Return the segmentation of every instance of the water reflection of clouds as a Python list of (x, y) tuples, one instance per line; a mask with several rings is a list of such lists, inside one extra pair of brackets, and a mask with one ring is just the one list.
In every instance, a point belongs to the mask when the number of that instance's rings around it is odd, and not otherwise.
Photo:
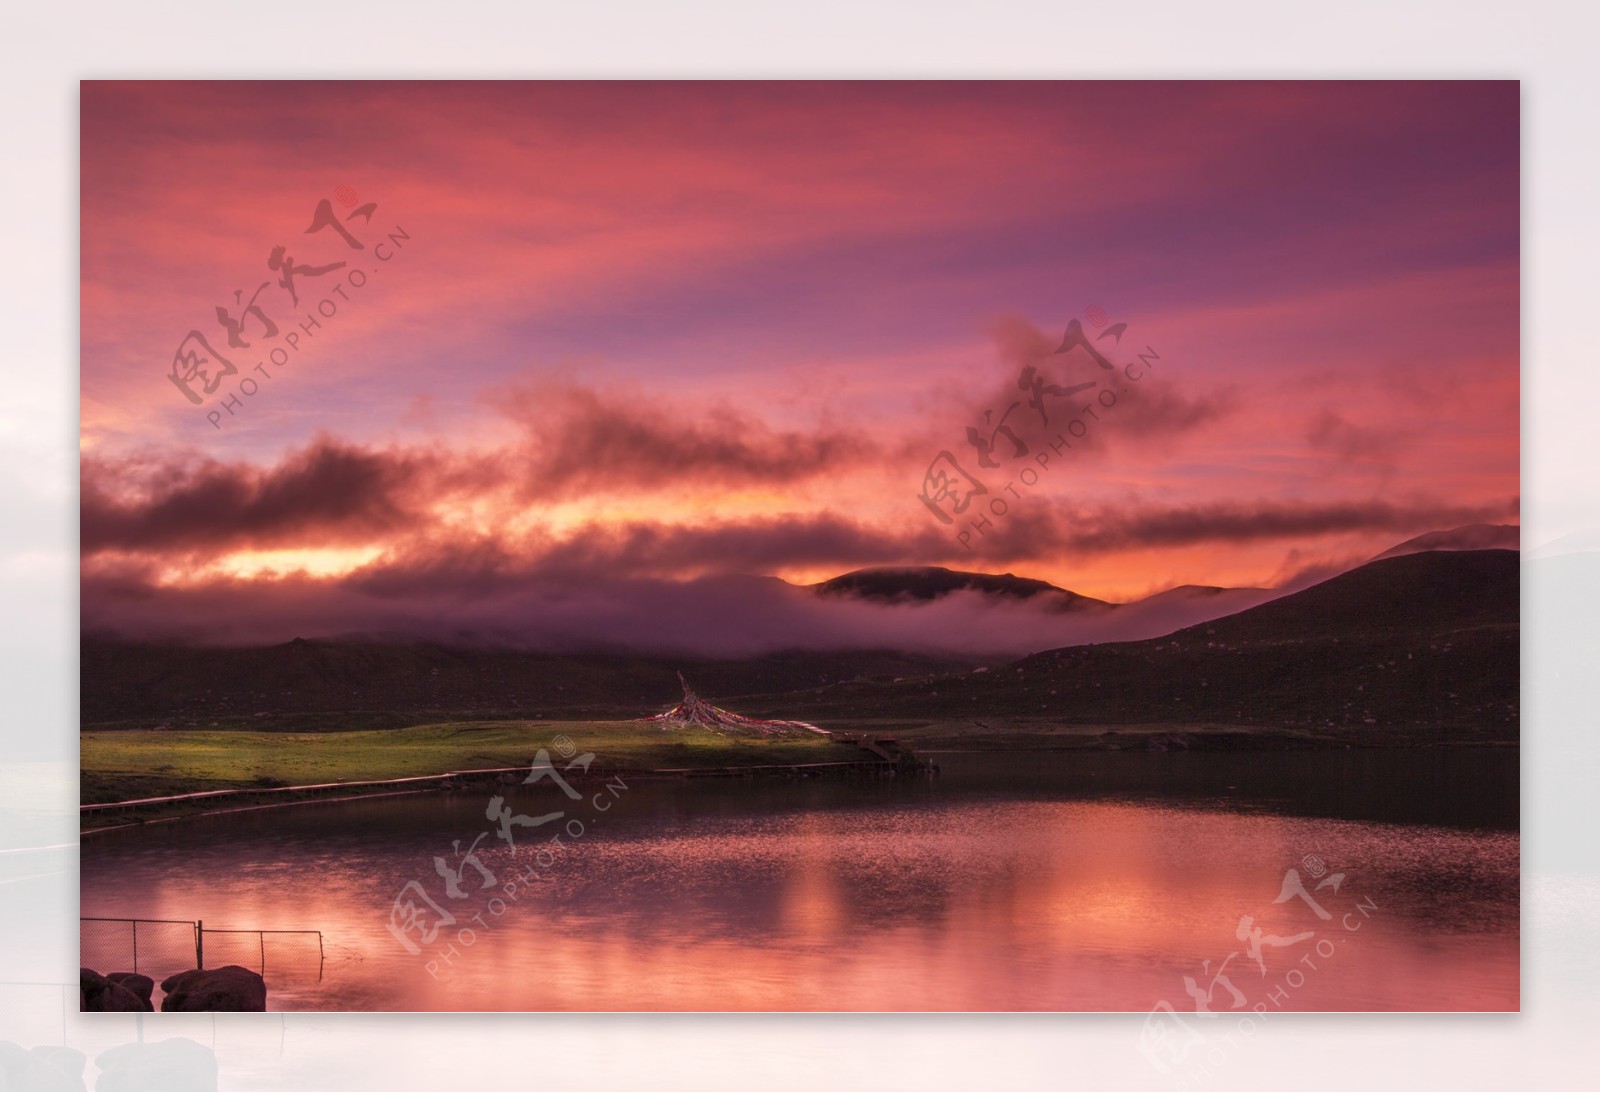
[[(103, 912), (116, 893), (139, 893), (142, 905), (173, 910), (205, 901), (205, 919), (322, 928), (331, 940), (326, 982), (268, 990), (273, 1008), (576, 1009), (1139, 1009), (1165, 994), (1201, 955), (1226, 956), (1240, 914), (1253, 914), (1268, 931), (1290, 936), (1307, 925), (1273, 902), (1285, 867), (1316, 851), (1382, 907), (1341, 971), (1296, 1005), (1316, 1009), (1451, 1009), (1457, 996), (1487, 1007), (1516, 994), (1515, 836), (1084, 800), (979, 800), (929, 808), (898, 803), (812, 811), (714, 810), (687, 824), (657, 825), (653, 806), (564, 854), (501, 915), (474, 924), (475, 937), (432, 973), (399, 949), (384, 927), (384, 900), (417, 861), (417, 840), (389, 841), (300, 875), (275, 859), (281, 848), (267, 829), (196, 841), (182, 863), (160, 848), (145, 862), (132, 842), (106, 861), (86, 856), (85, 888)], [(1482, 881), (1457, 912), (1439, 913), (1439, 883), (1464, 876)], [(491, 870), (507, 870), (516, 853), (504, 848), (485, 855)], [(351, 814), (383, 827), (387, 808), (366, 806)], [(205, 885), (220, 870), (230, 870), (228, 886)]]

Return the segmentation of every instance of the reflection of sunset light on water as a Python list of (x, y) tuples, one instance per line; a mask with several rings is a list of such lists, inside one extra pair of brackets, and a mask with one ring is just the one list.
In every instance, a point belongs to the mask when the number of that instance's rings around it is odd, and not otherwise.
[[(406, 955), (386, 930), (389, 898), (410, 878), (432, 883), (429, 853), (449, 850), (436, 831), (473, 820), (466, 804), (419, 797), (408, 804), (372, 802), (339, 815), (367, 818), (333, 837), (315, 834), (312, 809), (292, 816), (303, 828), (280, 840), (267, 824), (127, 842), (103, 857), (92, 840), (84, 850), (84, 913), (204, 918), (208, 925), (322, 929), (329, 939), (329, 969), (323, 985), (281, 984), (272, 1004), (286, 1008), (613, 1010), (1145, 1009), (1163, 997), (1183, 1002), (1182, 977), (1240, 947), (1233, 934), (1240, 914), (1252, 914), (1268, 931), (1333, 930), (1299, 905), (1274, 905), (1283, 873), (1309, 846), (1350, 860), (1347, 892), (1373, 895), (1381, 909), (1356, 935), (1330, 934), (1340, 953), (1291, 1004), (1298, 1009), (1486, 1009), (1516, 1005), (1515, 884), (1508, 913), (1466, 920), (1442, 906), (1422, 867), (1515, 879), (1516, 836), (1155, 808), (1134, 804), (1032, 801), (763, 815), (686, 815), (657, 802), (650, 822), (586, 836), (498, 917), (472, 899), (454, 907), (472, 942), (442, 938), (419, 958)], [(500, 846), (484, 858), (504, 878), (525, 859)], [(1235, 979), (1253, 999), (1266, 982), (1248, 965)], [(404, 834), (426, 815), (433, 834)]]

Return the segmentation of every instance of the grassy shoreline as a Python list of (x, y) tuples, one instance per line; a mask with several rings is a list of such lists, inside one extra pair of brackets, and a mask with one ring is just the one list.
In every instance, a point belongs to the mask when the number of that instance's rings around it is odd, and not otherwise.
[(608, 768), (650, 769), (818, 762), (856, 757), (860, 750), (813, 732), (738, 738), (697, 727), (667, 730), (649, 722), (487, 721), (415, 725), (396, 729), (301, 733), (218, 730), (136, 730), (86, 731), (80, 734), (81, 804), (100, 803), (187, 792), (387, 779), (433, 775), (455, 770), (528, 766), (542, 748), (559, 764), (565, 755), (594, 752), (598, 763)]
[[(671, 769), (769, 766), (858, 760), (862, 749), (825, 735), (804, 732), (775, 735), (732, 735), (698, 727), (665, 729), (648, 721), (459, 721), (391, 729), (302, 732), (180, 729), (86, 730), (80, 734), (81, 804), (96, 804), (186, 793), (435, 776), (451, 771), (527, 766), (542, 747), (561, 760), (560, 737), (573, 754), (594, 752), (598, 767), (642, 773)], [(1241, 751), (1448, 746), (1516, 746), (1515, 735), (1465, 729), (1447, 737), (1395, 727), (1324, 730), (1211, 724), (1079, 725), (1017, 719), (952, 721), (888, 720), (825, 724), (830, 731), (897, 739), (918, 751)]]

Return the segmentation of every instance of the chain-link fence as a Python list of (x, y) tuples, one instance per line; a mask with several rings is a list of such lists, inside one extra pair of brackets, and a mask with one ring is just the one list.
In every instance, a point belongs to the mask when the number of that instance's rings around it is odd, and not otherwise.
[(80, 923), (80, 966), (105, 974), (115, 971), (130, 971), (149, 976), (159, 984), (166, 977), (178, 972), (201, 967), (199, 924), (193, 921), (97, 918), (81, 918)]
[(149, 976), (158, 984), (171, 974), (192, 969), (236, 965), (254, 970), (272, 982), (320, 982), (324, 964), (324, 947), (320, 930), (269, 930), (208, 928), (200, 921), (99, 918), (80, 918), (80, 966), (106, 974), (113, 971), (132, 971)]
[(200, 933), (205, 966), (216, 967), (232, 964), (258, 971), (269, 983), (320, 981), (325, 960), (321, 932), (312, 930), (282, 930), (214, 929), (201, 926)]

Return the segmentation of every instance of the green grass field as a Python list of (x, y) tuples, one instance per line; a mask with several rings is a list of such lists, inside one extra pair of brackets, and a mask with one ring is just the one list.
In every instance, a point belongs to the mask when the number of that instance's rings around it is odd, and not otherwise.
[[(363, 781), (528, 765), (541, 746), (559, 759), (555, 738), (566, 735), (579, 753), (592, 751), (602, 769), (654, 770), (860, 760), (862, 749), (807, 732), (776, 736), (723, 734), (699, 727), (662, 728), (640, 721), (495, 721), (424, 724), (405, 728), (299, 732), (267, 732), (227, 729), (151, 730), (86, 730), (81, 733), (81, 802), (103, 803), (208, 790)], [(1144, 750), (1154, 737), (1182, 733), (1187, 747), (1209, 750), (1279, 750), (1288, 747), (1396, 746), (1414, 742), (1392, 729), (1314, 733), (1298, 729), (1197, 723), (1072, 725), (1035, 719), (996, 718), (961, 721), (885, 719), (834, 724), (835, 730), (896, 739), (918, 750)]]
[(592, 751), (603, 766), (648, 769), (822, 762), (860, 758), (860, 750), (812, 733), (778, 736), (731, 736), (696, 727), (665, 730), (645, 722), (464, 722), (413, 726), (402, 729), (304, 733), (186, 730), (87, 731), (80, 734), (83, 803), (94, 803), (157, 795), (268, 784), (296, 785), (380, 779), (529, 764), (540, 747), (551, 748), (554, 738), (565, 734), (580, 753)]

